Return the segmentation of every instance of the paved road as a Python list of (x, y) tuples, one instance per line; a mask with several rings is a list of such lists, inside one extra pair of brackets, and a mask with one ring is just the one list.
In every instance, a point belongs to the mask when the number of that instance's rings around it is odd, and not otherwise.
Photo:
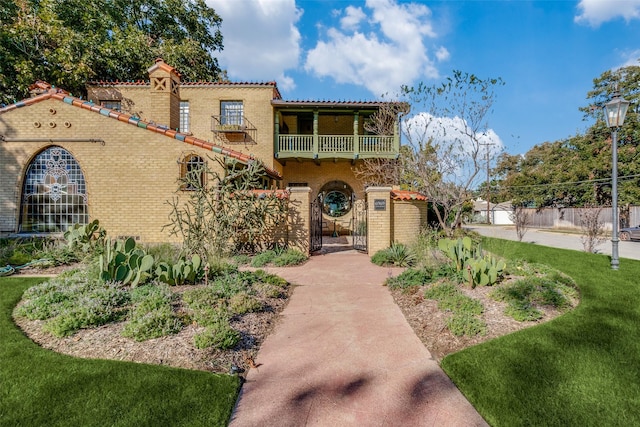
[[(522, 242), (532, 243), (559, 248), (584, 251), (584, 248), (579, 234), (564, 233), (553, 231), (548, 231), (541, 229), (529, 229), (524, 236)], [(473, 224), (465, 227), (485, 236), (511, 240), (517, 240), (517, 235), (514, 226), (487, 225)], [(619, 241), (619, 257), (640, 260), (640, 241)], [(612, 246), (610, 238), (596, 247), (597, 252), (607, 255), (611, 255)]]

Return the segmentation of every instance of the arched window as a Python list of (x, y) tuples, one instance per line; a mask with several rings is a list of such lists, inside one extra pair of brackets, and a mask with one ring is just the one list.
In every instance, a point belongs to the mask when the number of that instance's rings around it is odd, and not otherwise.
[(23, 183), (21, 197), (21, 211), (19, 231), (26, 233), (40, 233), (63, 232), (75, 224), (88, 224), (88, 214), (87, 197), (85, 181), (82, 171), (74, 157), (67, 150), (57, 146), (52, 146), (40, 152), (32, 161), (27, 168)]
[(195, 190), (197, 185), (203, 186), (205, 183), (205, 162), (203, 158), (195, 154), (190, 154), (185, 156), (180, 163), (180, 177), (182, 181), (181, 190)]

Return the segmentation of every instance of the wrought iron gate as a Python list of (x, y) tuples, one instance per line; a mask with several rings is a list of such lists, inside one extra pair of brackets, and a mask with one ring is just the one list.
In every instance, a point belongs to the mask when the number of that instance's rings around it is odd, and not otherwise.
[(310, 208), (311, 217), (310, 232), (310, 252), (314, 252), (322, 249), (322, 197), (321, 193), (318, 197), (311, 201)]
[(367, 252), (367, 204), (366, 200), (356, 200), (353, 202), (352, 213), (352, 226), (353, 248), (359, 251)]

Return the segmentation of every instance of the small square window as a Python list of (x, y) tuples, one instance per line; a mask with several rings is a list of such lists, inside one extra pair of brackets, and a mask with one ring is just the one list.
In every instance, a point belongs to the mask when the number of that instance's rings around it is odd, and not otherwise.
[(186, 191), (191, 191), (195, 190), (200, 186), (205, 186), (206, 168), (206, 164), (203, 158), (195, 154), (191, 154), (184, 157), (180, 163), (180, 178), (182, 182), (181, 190)]

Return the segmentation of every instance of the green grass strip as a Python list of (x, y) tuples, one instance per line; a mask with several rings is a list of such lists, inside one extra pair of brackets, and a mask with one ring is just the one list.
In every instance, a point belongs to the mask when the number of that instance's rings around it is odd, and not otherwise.
[(12, 321), (11, 312), (26, 289), (42, 279), (2, 278), (0, 282), (0, 425), (7, 426), (226, 426), (240, 388), (240, 380), (236, 377), (189, 370), (126, 362), (81, 359), (59, 354), (39, 347), (24, 335)]
[(580, 288), (581, 302), (576, 309), (550, 322), (467, 349), (442, 359), (442, 367), (486, 420), (493, 426), (621, 426), (640, 425), (640, 261), (621, 259), (619, 271), (611, 271), (609, 256), (551, 248), (525, 243), (488, 238), (483, 240), (483, 247), (500, 256), (546, 264), (571, 276)]

